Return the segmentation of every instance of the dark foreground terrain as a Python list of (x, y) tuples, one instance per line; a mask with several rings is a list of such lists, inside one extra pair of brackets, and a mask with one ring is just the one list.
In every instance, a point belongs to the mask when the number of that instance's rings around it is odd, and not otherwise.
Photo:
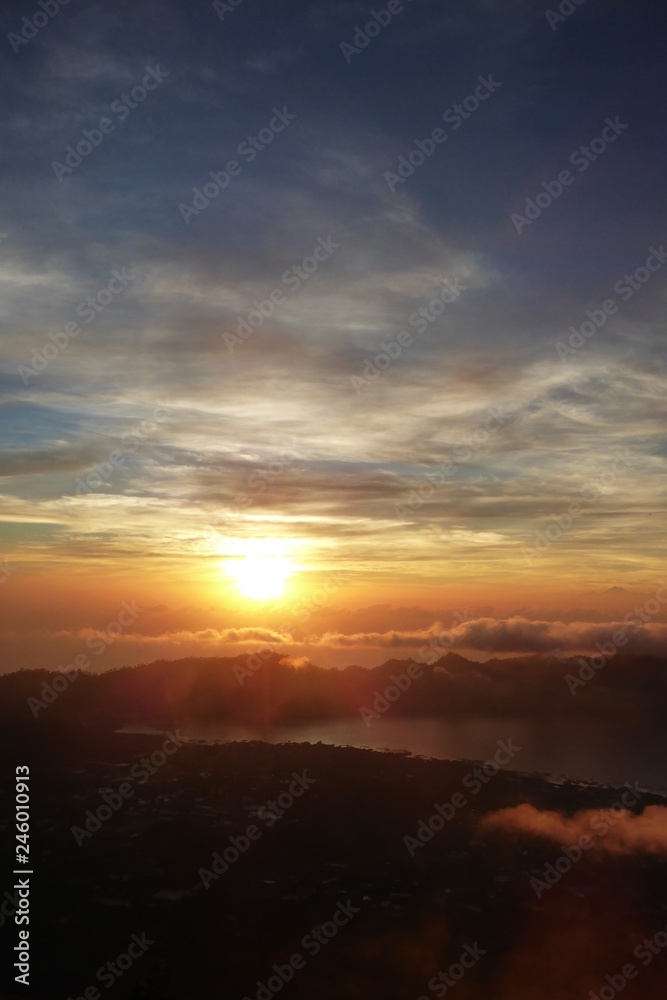
[[(620, 791), (571, 781), (557, 785), (543, 778), (504, 770), (480, 783), (470, 776), (474, 763), (424, 760), (401, 755), (309, 744), (168, 745), (171, 755), (161, 753), (164, 737), (119, 735), (64, 725), (11, 723), (2, 728), (1, 917), (2, 995), (41, 998), (268, 999), (280, 993), (290, 1000), (346, 998), (413, 1000), (449, 995), (461, 1000), (574, 1000), (605, 989), (625, 963), (633, 962), (638, 974), (622, 986), (624, 998), (663, 999), (667, 972), (667, 951), (642, 964), (632, 950), (667, 927), (667, 860), (659, 854), (613, 854), (596, 846), (545, 890), (530, 883), (563, 853), (557, 841), (520, 834), (500, 834), (479, 826), (488, 812), (524, 803), (570, 815), (583, 809), (605, 810), (619, 800)], [(20, 929), (14, 924), (14, 771), (19, 764), (30, 767), (30, 987), (13, 983), (12, 952)], [(458, 795), (452, 817), (422, 846), (416, 847), (417, 825)], [(643, 792), (636, 812), (665, 799)]]

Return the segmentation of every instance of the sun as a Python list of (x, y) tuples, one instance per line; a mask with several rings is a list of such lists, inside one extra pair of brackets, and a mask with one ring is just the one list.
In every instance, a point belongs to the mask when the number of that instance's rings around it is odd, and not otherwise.
[(288, 579), (295, 575), (301, 567), (292, 560), (294, 546), (284, 539), (273, 537), (257, 537), (253, 538), (232, 538), (225, 540), (224, 545), (228, 557), (221, 566), (243, 596), (254, 601), (266, 601), (279, 598), (283, 595)]
[(236, 580), (240, 592), (246, 597), (256, 600), (268, 600), (282, 596), (286, 581), (291, 572), (291, 567), (288, 559), (278, 556), (261, 556), (250, 555), (236, 561), (231, 571)]

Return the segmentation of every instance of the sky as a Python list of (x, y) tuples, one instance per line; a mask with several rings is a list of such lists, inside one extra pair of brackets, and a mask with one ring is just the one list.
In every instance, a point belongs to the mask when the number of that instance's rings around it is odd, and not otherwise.
[(267, 644), (326, 666), (381, 663), (398, 648), (409, 657), (428, 637), (459, 628), (457, 647), (474, 657), (534, 651), (536, 631), (562, 649), (591, 649), (585, 638), (654, 600), (640, 638), (654, 650), (667, 648), (667, 620), (657, 594), (665, 573), (665, 255), (664, 11), (659, 3), (562, 3), (547, 9), (524, 0), (394, 0), (388, 4), (261, 0), (192, 4), (152, 0), (137, 5), (45, 0), (46, 9), (9, 1), (0, 15), (4, 39), (0, 219), (0, 635), (4, 669), (60, 666), (115, 622), (96, 669), (187, 655), (235, 655)]

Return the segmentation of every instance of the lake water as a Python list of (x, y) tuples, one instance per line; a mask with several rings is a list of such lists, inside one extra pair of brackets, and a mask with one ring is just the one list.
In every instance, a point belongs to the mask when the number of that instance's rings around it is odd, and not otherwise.
[[(379, 750), (407, 751), (413, 754), (441, 759), (485, 760), (494, 756), (499, 740), (510, 741), (522, 748), (507, 767), (513, 770), (579, 777), (602, 783), (619, 784), (638, 781), (644, 787), (667, 791), (667, 742), (664, 736), (657, 746), (641, 728), (627, 729), (613, 734), (594, 723), (582, 720), (566, 721), (511, 719), (482, 719), (453, 722), (435, 718), (393, 717), (386, 716), (374, 721), (368, 728), (360, 717), (311, 722), (297, 725), (263, 728), (224, 723), (181, 725), (179, 734), (186, 739), (213, 742), (262, 740), (269, 743), (302, 742), (342, 745)], [(152, 727), (125, 727), (124, 732), (152, 732)]]

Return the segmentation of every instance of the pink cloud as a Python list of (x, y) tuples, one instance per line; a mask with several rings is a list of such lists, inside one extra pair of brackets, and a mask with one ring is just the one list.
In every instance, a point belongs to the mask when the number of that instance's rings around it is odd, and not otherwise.
[(575, 844), (582, 835), (588, 835), (595, 843), (596, 847), (611, 853), (620, 854), (642, 852), (667, 855), (667, 806), (647, 806), (639, 816), (625, 808), (593, 810), (583, 810), (570, 817), (555, 811), (541, 811), (527, 803), (515, 807), (503, 809), (486, 816), (480, 825), (480, 830), (510, 833), (521, 833), (551, 840), (561, 845)]

